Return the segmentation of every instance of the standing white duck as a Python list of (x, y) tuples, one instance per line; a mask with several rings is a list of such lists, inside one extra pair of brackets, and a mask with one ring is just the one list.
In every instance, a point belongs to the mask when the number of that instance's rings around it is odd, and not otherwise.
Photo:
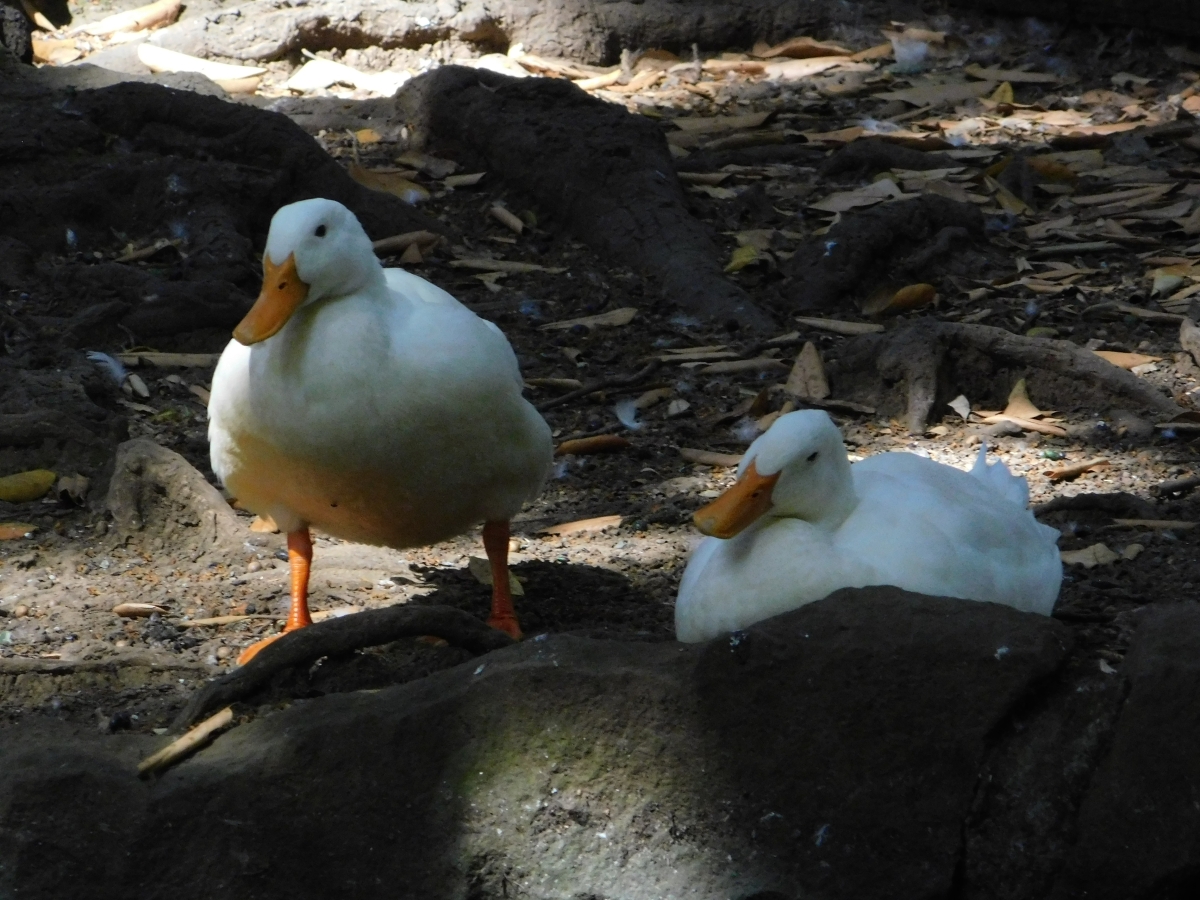
[(994, 602), (1047, 616), (1053, 608), (1063, 576), (1055, 529), (1038, 523), (1027, 508), (1029, 486), (1001, 463), (988, 467), (984, 448), (970, 473), (905, 452), (883, 453), (850, 465), (839, 431), (825, 412), (808, 410), (783, 415), (749, 447), (740, 466), (738, 482), (693, 517), (698, 528), (707, 535), (691, 557), (681, 582), (676, 605), (676, 638), (687, 643), (706, 640), (821, 599), (841, 588), (889, 585), (924, 594)]
[[(382, 268), (360, 223), (345, 206), (327, 199), (311, 199), (280, 208), (272, 219), (264, 255), (263, 290), (220, 358), (212, 381), (209, 435), (213, 470), (244, 507), (272, 519), (287, 535), (291, 572), (291, 606), (285, 632), (310, 624), (306, 593), (312, 552), (310, 526), (351, 541), (402, 548), (439, 542), (484, 521), (483, 539), (494, 577), (490, 624), (519, 638), (507, 568), (509, 521), (540, 489), (553, 461), (549, 425), (523, 397), (517, 359), (503, 334), (441, 289), (410, 273)], [(268, 641), (262, 641), (241, 654), (244, 663)]]

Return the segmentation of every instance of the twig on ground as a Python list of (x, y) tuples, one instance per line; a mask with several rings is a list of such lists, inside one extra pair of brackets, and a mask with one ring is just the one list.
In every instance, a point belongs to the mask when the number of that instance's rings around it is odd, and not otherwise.
[(145, 759), (138, 766), (138, 775), (143, 778), (163, 770), (184, 759), (204, 746), (221, 731), (230, 726), (233, 721), (233, 709), (227, 706), (198, 725), (179, 738)]

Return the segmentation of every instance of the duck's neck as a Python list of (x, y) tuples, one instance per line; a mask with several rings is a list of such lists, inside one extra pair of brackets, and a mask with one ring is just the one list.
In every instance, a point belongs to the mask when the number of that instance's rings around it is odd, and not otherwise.
[(800, 483), (790, 485), (785, 477), (776, 490), (775, 517), (780, 518), (792, 518), (804, 520), (817, 527), (832, 531), (840, 527), (852, 513), (859, 501), (854, 485), (850, 462), (844, 457), (830, 452), (819, 470), (812, 472)]

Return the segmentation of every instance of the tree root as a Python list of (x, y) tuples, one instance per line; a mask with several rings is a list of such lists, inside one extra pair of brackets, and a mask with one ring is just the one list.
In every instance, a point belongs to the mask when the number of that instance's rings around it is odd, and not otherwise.
[(448, 66), (413, 80), (397, 97), (401, 112), (417, 144), (469, 166), (494, 171), (557, 218), (578, 238), (618, 264), (629, 265), (656, 281), (664, 297), (695, 316), (734, 320), (749, 328), (770, 329), (770, 319), (723, 273), (715, 245), (705, 226), (690, 215), (663, 133), (654, 123), (590, 96), (562, 80), (515, 79), (484, 70)]
[[(993, 326), (923, 320), (890, 332), (861, 336), (848, 343), (840, 359), (829, 370), (837, 394), (879, 407), (882, 413), (897, 412), (895, 397), (902, 394), (906, 404), (903, 411), (906, 427), (913, 433), (923, 433), (935, 406), (963, 392), (975, 403), (989, 402), (1001, 408), (1013, 383), (1020, 377), (1028, 377), (1030, 391), (1041, 405), (1063, 409), (1109, 407), (1121, 401), (1153, 414), (1170, 417), (1181, 411), (1171, 399), (1136, 376), (1067, 341), (1023, 337)], [(894, 385), (903, 382), (903, 392), (895, 392)]]
[(264, 648), (246, 665), (208, 684), (194, 695), (172, 724), (172, 731), (179, 733), (219, 708), (244, 700), (268, 684), (276, 674), (286, 669), (310, 664), (323, 657), (345, 654), (357, 649), (385, 644), (406, 637), (435, 636), (478, 655), (510, 645), (513, 639), (465, 612), (448, 606), (419, 606), (399, 605), (328, 620), (285, 635)]

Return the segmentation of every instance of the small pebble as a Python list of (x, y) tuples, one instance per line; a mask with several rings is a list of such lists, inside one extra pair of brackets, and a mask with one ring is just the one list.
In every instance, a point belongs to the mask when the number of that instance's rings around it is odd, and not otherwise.
[(215, 652), (215, 656), (219, 659), (228, 659), (232, 654), (232, 649), (227, 646), (219, 646)]
[(23, 604), (16, 605), (13, 610), (13, 616), (18, 618), (26, 616), (29, 612), (29, 608)]
[(261, 562), (256, 559), (250, 562), (247, 566), (247, 572), (250, 573), (257, 572), (261, 570), (262, 566)]

